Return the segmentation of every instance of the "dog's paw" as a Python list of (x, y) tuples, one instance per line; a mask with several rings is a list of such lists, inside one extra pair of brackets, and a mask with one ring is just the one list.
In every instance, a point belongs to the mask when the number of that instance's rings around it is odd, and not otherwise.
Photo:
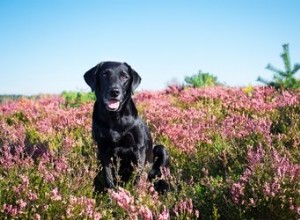
[(164, 180), (158, 180), (158, 181), (154, 183), (154, 189), (159, 193), (163, 194), (170, 191), (170, 187), (169, 183), (168, 183)]

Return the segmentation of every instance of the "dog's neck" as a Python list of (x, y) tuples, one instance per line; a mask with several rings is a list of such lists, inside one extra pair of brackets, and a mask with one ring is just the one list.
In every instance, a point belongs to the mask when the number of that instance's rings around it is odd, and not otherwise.
[[(94, 132), (93, 136), (96, 142), (100, 142), (102, 138), (115, 142), (119, 141), (123, 136), (125, 134), (135, 126), (135, 120), (138, 116), (138, 112), (132, 99), (127, 99), (128, 103), (124, 103), (120, 111), (114, 112), (106, 110), (102, 105), (105, 105), (97, 100), (94, 106), (93, 123), (93, 132)], [(94, 113), (97, 112), (97, 114)]]

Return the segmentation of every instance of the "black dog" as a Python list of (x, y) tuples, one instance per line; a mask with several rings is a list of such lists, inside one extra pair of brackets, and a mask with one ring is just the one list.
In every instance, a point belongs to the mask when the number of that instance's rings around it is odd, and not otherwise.
[[(117, 181), (116, 176), (120, 177), (122, 182), (127, 182), (135, 168), (137, 169), (137, 178), (138, 178), (146, 163), (154, 163), (148, 175), (149, 180), (161, 175), (160, 169), (169, 166), (169, 158), (165, 149), (162, 145), (152, 146), (152, 139), (148, 128), (144, 121), (138, 115), (137, 110), (131, 96), (140, 83), (141, 79), (137, 72), (132, 69), (128, 64), (117, 62), (102, 62), (85, 73), (84, 78), (86, 82), (96, 94), (96, 101), (94, 105), (92, 127), (93, 138), (98, 146), (98, 159), (101, 163), (102, 167), (102, 171), (96, 176), (94, 181), (95, 191), (102, 191), (106, 188), (115, 188)], [(156, 190), (167, 190), (167, 184), (156, 184), (157, 188), (164, 188)], [(116, 166), (118, 166), (118, 172), (116, 173)], [(104, 184), (102, 178), (104, 176)]]

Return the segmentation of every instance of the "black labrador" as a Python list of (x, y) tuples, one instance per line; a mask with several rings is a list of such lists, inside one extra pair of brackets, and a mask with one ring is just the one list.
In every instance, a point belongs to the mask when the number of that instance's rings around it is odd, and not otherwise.
[[(112, 188), (116, 187), (118, 176), (122, 183), (128, 182), (134, 170), (137, 169), (137, 179), (143, 170), (146, 163), (153, 163), (152, 167), (148, 175), (150, 181), (156, 177), (161, 175), (161, 168), (169, 166), (169, 157), (163, 145), (158, 145), (153, 148), (151, 135), (149, 129), (145, 123), (139, 116), (136, 108), (131, 96), (134, 90), (139, 86), (141, 79), (137, 72), (130, 67), (127, 63), (113, 62), (102, 62), (97, 65), (85, 73), (84, 78), (86, 82), (96, 94), (96, 101), (94, 105), (92, 125), (92, 132), (93, 138), (98, 146), (98, 159), (101, 163), (102, 169), (95, 178), (94, 185), (96, 192), (101, 192), (106, 188)], [(163, 191), (168, 190), (168, 185), (165, 181), (160, 181), (155, 184), (155, 188), (159, 191)]]

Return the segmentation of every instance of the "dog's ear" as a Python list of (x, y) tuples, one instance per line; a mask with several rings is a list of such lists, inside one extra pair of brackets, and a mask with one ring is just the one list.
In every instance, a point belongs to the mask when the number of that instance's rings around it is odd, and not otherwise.
[(137, 72), (133, 69), (132, 70), (131, 66), (126, 63), (123, 63), (129, 68), (132, 79), (131, 90), (132, 92), (135, 91), (135, 90), (139, 85), (141, 82), (141, 78)]
[(96, 74), (102, 65), (104, 63), (99, 63), (99, 64), (87, 71), (84, 75), (85, 82), (91, 87), (92, 91), (95, 91), (96, 85)]

